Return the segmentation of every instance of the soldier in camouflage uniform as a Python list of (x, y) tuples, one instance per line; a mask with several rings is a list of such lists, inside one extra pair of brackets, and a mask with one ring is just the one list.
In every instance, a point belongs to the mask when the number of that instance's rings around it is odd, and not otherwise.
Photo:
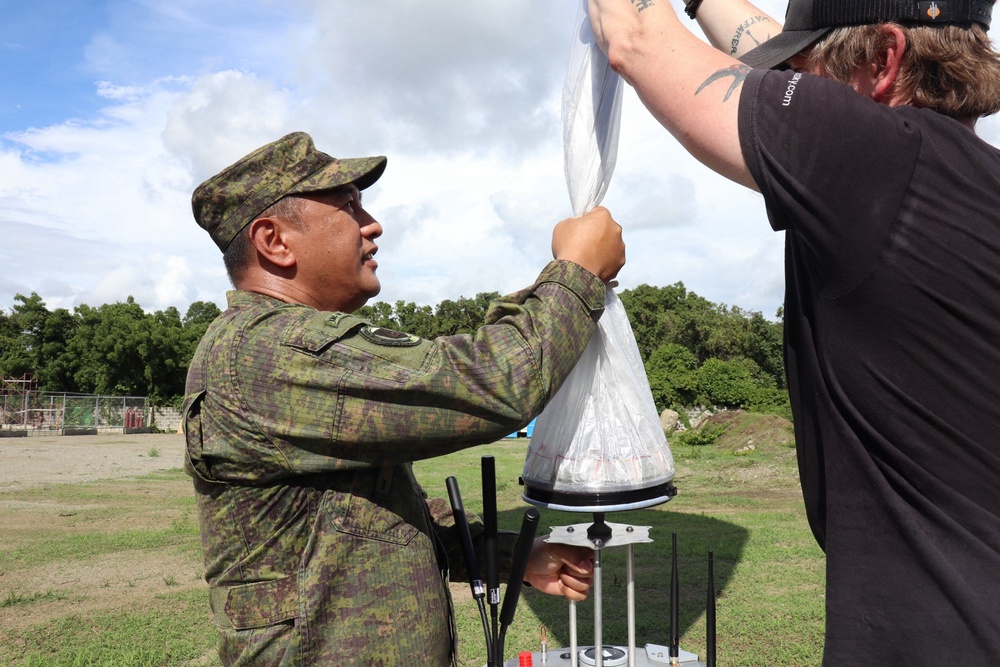
[[(462, 578), (459, 540), (447, 502), (428, 499), (413, 475), (410, 462), (493, 441), (527, 424), (556, 392), (585, 347), (603, 307), (605, 287), (625, 262), (620, 230), (604, 209), (558, 224), (553, 234), (553, 260), (531, 287), (494, 302), (485, 325), (474, 334), (428, 340), (375, 327), (351, 313), (379, 292), (374, 256), (381, 227), (360, 205), (360, 191), (375, 182), (385, 169), (385, 157), (337, 160), (315, 149), (308, 134), (294, 133), (255, 151), (198, 187), (192, 199), (195, 218), (221, 249), (235, 291), (228, 293), (229, 308), (210, 326), (191, 363), (185, 398), (186, 470), (194, 478), (211, 606), (221, 636), (220, 654), (225, 665), (454, 665), (455, 637), (447, 578)], [(591, 552), (537, 541), (525, 579), (532, 587), (583, 600), (592, 571)], [(514, 539), (506, 534), (500, 540), (508, 555)], [(479, 540), (483, 526), (474, 516), (470, 522)]]

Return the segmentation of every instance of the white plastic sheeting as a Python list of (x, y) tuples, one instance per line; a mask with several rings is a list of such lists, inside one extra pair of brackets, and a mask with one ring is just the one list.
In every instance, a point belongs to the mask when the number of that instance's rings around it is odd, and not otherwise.
[[(612, 289), (607, 290), (606, 309), (584, 353), (568, 379), (537, 420), (522, 475), (526, 486), (547, 491), (586, 496), (638, 490), (664, 485), (674, 478), (674, 463), (656, 411), (634, 335), (621, 302)], [(621, 113), (622, 83), (595, 42), (583, 0), (578, 14), (570, 61), (563, 92), (563, 118), (565, 173), (574, 215), (580, 216), (599, 204), (607, 190), (615, 164)], [(579, 509), (589, 508), (585, 497)], [(669, 499), (662, 496), (649, 505)]]

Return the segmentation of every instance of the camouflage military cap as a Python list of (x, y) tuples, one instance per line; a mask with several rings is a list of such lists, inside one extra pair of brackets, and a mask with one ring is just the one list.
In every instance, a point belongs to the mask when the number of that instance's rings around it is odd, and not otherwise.
[(319, 191), (353, 183), (360, 189), (365, 189), (377, 181), (386, 167), (387, 159), (383, 156), (339, 160), (316, 149), (311, 137), (303, 132), (295, 132), (255, 150), (197, 187), (192, 195), (192, 207), (195, 219), (210, 235), (219, 248), (224, 251), (236, 235), (262, 212), (283, 197), (293, 194)]

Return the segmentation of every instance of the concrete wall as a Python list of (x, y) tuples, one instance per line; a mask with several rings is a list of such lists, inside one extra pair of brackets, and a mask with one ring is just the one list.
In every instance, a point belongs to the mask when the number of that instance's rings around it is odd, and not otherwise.
[(180, 411), (174, 408), (166, 407), (160, 407), (153, 410), (152, 425), (163, 432), (178, 432), (181, 426), (182, 420)]

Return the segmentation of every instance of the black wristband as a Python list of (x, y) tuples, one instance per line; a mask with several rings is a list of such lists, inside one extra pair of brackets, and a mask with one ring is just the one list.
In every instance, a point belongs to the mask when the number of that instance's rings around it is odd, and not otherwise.
[(703, 0), (686, 0), (684, 10), (687, 15), (692, 19), (696, 19), (696, 13), (702, 1)]

